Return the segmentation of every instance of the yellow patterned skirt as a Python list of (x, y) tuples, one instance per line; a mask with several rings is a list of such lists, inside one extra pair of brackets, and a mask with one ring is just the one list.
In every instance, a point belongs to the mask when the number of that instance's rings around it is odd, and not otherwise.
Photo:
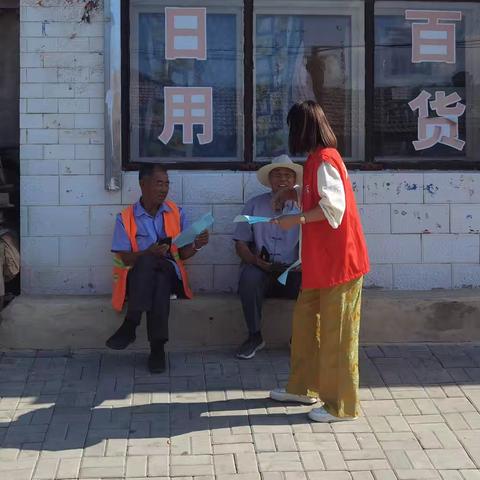
[(363, 277), (331, 288), (315, 289), (306, 289), (301, 292), (295, 307), (293, 323), (291, 354), (291, 370), (286, 390), (290, 393), (318, 397), (324, 404), (325, 409), (331, 414), (340, 417), (355, 417), (359, 415), (358, 387), (359, 383), (358, 356), (358, 345)]

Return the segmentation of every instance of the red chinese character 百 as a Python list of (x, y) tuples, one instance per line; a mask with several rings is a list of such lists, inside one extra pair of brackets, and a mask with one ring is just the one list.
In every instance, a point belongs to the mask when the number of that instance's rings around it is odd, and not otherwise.
[(203, 132), (197, 134), (197, 138), (200, 145), (206, 144), (212, 142), (213, 138), (212, 97), (212, 87), (164, 87), (164, 125), (163, 130), (158, 139), (167, 145), (173, 136), (175, 124), (183, 126), (183, 144), (193, 144), (193, 129), (194, 125), (199, 125), (203, 127)]
[(424, 22), (412, 24), (412, 63), (431, 62), (440, 62), (456, 64), (456, 27), (455, 23), (451, 23), (462, 19), (462, 11), (440, 11), (418, 10), (406, 10), (405, 17), (408, 20), (424, 20)]

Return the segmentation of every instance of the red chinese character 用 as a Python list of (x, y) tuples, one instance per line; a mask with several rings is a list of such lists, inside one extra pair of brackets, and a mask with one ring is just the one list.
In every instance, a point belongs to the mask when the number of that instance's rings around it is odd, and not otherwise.
[(206, 43), (206, 8), (189, 8), (165, 7), (165, 58), (168, 60), (181, 59), (189, 59), (206, 60), (207, 56)]
[(456, 63), (456, 27), (455, 23), (448, 23), (462, 20), (462, 11), (439, 11), (417, 10), (406, 10), (405, 17), (408, 20), (424, 20), (424, 22), (412, 24), (412, 63), (433, 62)]
[(164, 87), (164, 125), (163, 130), (158, 139), (167, 145), (173, 136), (175, 124), (183, 126), (183, 144), (193, 144), (193, 129), (194, 125), (199, 125), (203, 127), (203, 132), (197, 134), (197, 138), (200, 145), (211, 143), (213, 139), (212, 96), (212, 87)]
[[(460, 103), (461, 98), (457, 92), (446, 95), (444, 91), (439, 91), (435, 92), (435, 100), (429, 100), (433, 96), (424, 89), (417, 97), (408, 104), (412, 111), (418, 110), (418, 140), (412, 142), (416, 151), (428, 149), (439, 143), (446, 145), (460, 151), (464, 148), (465, 142), (459, 139), (459, 129), (458, 120), (464, 113), (466, 108), (464, 104)], [(429, 109), (433, 110), (438, 115), (434, 117), (429, 117)]]

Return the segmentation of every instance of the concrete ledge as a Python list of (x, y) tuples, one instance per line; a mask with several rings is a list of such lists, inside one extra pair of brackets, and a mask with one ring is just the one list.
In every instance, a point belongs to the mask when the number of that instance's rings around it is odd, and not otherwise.
[[(366, 343), (411, 342), (453, 342), (480, 341), (480, 289), (464, 289), (421, 292), (399, 292), (366, 290), (364, 294), (361, 342)], [(89, 348), (101, 348), (108, 337), (122, 321), (122, 316), (113, 312), (106, 297), (53, 297), (20, 296), (1, 313), (2, 321), (0, 325), (0, 348), (42, 349)], [(246, 335), (240, 303), (234, 295), (198, 295), (193, 301), (177, 300), (172, 302), (169, 348), (173, 350), (190, 350), (231, 346), (237, 346)], [(264, 310), (264, 335), (270, 347), (285, 346), (290, 336), (293, 302), (273, 299), (267, 301)], [(147, 347), (144, 322), (142, 323), (135, 347)]]

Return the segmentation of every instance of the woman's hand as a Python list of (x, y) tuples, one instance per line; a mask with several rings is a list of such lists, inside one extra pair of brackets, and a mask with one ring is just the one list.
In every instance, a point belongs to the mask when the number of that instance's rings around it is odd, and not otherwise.
[(282, 229), (287, 230), (288, 230), (300, 224), (300, 215), (282, 215), (282, 216), (275, 218), (270, 222), (279, 225)]

